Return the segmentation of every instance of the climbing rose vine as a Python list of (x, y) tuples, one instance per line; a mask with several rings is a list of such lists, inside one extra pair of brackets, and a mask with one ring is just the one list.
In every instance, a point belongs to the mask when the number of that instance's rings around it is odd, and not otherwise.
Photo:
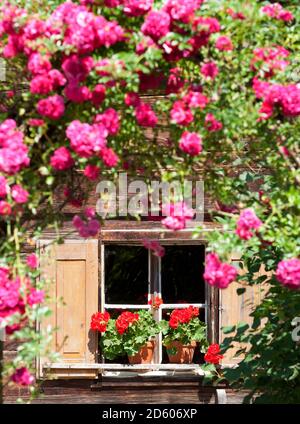
[[(5, 80), (0, 83), (0, 323), (9, 339), (21, 342), (16, 358), (7, 364), (3, 373), (4, 382), (34, 388), (33, 357), (39, 353), (55, 360), (57, 356), (48, 349), (53, 329), (36, 332), (35, 322), (50, 314), (48, 306), (48, 282), (41, 277), (38, 266), (37, 242), (46, 228), (51, 227), (61, 243), (66, 233), (76, 231), (82, 238), (97, 237), (105, 221), (101, 220), (88, 202), (88, 194), (99, 179), (114, 179), (124, 169), (131, 176), (140, 176), (148, 183), (154, 172), (165, 181), (199, 177), (205, 179), (205, 193), (211, 200), (205, 208), (205, 220), (215, 220), (218, 229), (209, 233), (204, 225), (194, 230), (194, 237), (206, 235), (208, 243), (204, 278), (207, 284), (223, 290), (236, 283), (241, 296), (249, 286), (258, 285), (264, 293), (261, 303), (252, 312), (253, 323), (224, 328), (227, 337), (219, 350), (209, 352), (218, 358), (235, 342), (247, 342), (248, 350), (237, 369), (224, 371), (224, 375), (233, 385), (250, 389), (248, 400), (272, 402), (299, 402), (299, 347), (291, 337), (293, 317), (299, 316), (299, 211), (300, 207), (299, 140), (300, 91), (299, 80), (300, 15), (296, 0), (283, 2), (223, 0), (109, 0), (51, 1), (38, 8), (35, 1), (5, 0), (0, 5), (0, 52), (6, 66)], [(164, 228), (176, 231), (184, 230), (196, 213), (175, 195), (172, 204), (161, 205), (165, 216), (161, 221)], [(90, 325), (99, 331), (105, 330), (108, 317), (95, 314)], [(164, 249), (156, 240), (144, 240), (144, 247), (163, 257)], [(123, 316), (118, 322), (118, 329), (123, 332), (135, 317)], [(240, 261), (230, 261), (233, 253), (239, 255)], [(159, 94), (155, 102), (151, 101), (153, 93)], [(72, 222), (68, 222), (70, 211), (73, 215)]]

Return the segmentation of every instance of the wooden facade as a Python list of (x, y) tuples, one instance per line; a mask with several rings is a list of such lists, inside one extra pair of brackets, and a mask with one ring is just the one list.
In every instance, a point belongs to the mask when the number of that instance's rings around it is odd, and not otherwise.
[[(98, 343), (95, 333), (89, 330), (90, 315), (100, 308), (102, 278), (101, 271), (101, 246), (109, 244), (127, 245), (131, 243), (138, 244), (146, 237), (158, 239), (164, 244), (206, 244), (206, 233), (214, 229), (212, 222), (206, 222), (202, 232), (197, 240), (191, 240), (192, 229), (175, 232), (163, 229), (159, 222), (108, 221), (97, 239), (84, 240), (74, 236), (68, 236), (63, 245), (52, 245), (53, 234), (45, 232), (44, 238), (39, 243), (44, 275), (53, 280), (51, 287), (53, 298), (57, 299), (52, 305), (53, 314), (47, 322), (40, 323), (41, 327), (49, 324), (59, 328), (52, 346), (53, 350), (60, 353), (60, 363), (47, 365), (47, 358), (37, 358), (37, 377), (43, 380), (41, 384), (41, 396), (34, 402), (39, 403), (203, 403), (218, 403), (216, 388), (202, 386), (202, 376), (190, 372), (176, 373), (171, 377), (144, 377), (140, 374), (126, 378), (124, 374), (119, 378), (111, 377), (104, 369), (96, 367), (102, 362), (97, 348)], [(221, 327), (234, 324), (240, 321), (249, 322), (251, 309), (260, 301), (261, 289), (248, 287), (242, 296), (236, 295), (236, 286), (234, 282), (228, 289), (220, 293), (215, 289), (210, 291), (208, 301), (208, 314), (207, 318), (210, 322), (210, 331), (208, 335), (211, 342), (218, 342), (222, 341)], [(241, 403), (244, 394), (223, 387), (226, 391), (226, 403)], [(227, 353), (223, 361), (224, 366), (238, 364), (233, 350)], [(5, 394), (5, 402), (13, 403), (20, 393), (18, 389), (9, 390)], [(5, 359), (13, 357), (17, 346), (13, 343), (5, 343)], [(62, 296), (65, 305), (57, 301)], [(238, 257), (233, 257), (232, 262), (239, 261)], [(64, 229), (67, 233), (69, 225)], [(26, 397), (24, 390), (22, 395)]]

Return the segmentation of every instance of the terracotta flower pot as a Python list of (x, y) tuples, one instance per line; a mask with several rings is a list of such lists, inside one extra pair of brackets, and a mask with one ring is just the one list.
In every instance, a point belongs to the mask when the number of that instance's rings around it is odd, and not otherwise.
[[(196, 342), (192, 341), (189, 345), (184, 345), (180, 342), (178, 341), (174, 341), (169, 344), (171, 345), (166, 346), (169, 359), (170, 363), (190, 364), (192, 363), (195, 350), (196, 346)], [(177, 351), (173, 354), (172, 355), (172, 350), (176, 350)]]
[(145, 345), (141, 347), (138, 353), (132, 356), (128, 356), (129, 362), (131, 364), (147, 364), (151, 363), (153, 356), (155, 344), (155, 341), (148, 341)]

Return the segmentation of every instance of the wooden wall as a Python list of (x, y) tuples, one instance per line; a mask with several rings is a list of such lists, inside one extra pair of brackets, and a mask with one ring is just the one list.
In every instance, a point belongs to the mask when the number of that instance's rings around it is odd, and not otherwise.
[[(145, 404), (213, 404), (217, 403), (216, 389), (209, 386), (203, 386), (201, 380), (195, 377), (174, 379), (170, 380), (158, 377), (153, 379), (148, 378), (143, 381), (136, 379), (126, 379), (118, 380), (108, 379), (102, 382), (101, 387), (91, 389), (92, 380), (60, 380), (50, 381), (44, 384), (41, 388), (41, 395), (32, 403), (36, 404)], [(247, 392), (242, 390), (238, 392), (223, 386), (226, 390), (227, 404), (241, 404)], [(20, 393), (16, 391), (7, 393), (5, 397), (5, 403), (15, 403), (17, 397)], [(22, 392), (26, 399), (26, 393)], [(95, 380), (95, 385), (99, 384)]]

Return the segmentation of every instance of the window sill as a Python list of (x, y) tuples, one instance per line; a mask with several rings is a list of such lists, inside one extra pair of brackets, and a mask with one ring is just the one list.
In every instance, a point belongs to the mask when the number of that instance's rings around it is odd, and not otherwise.
[[(60, 363), (54, 363), (50, 364), (44, 365), (43, 370), (46, 374), (60, 378), (67, 378), (84, 377), (95, 378), (99, 376), (110, 378), (139, 378), (172, 377), (183, 377), (187, 376), (192, 377), (204, 377), (205, 373), (200, 364), (137, 364), (133, 365), (127, 364), (74, 363), (72, 364)], [(228, 368), (234, 368), (238, 365), (221, 365), (221, 369)]]

